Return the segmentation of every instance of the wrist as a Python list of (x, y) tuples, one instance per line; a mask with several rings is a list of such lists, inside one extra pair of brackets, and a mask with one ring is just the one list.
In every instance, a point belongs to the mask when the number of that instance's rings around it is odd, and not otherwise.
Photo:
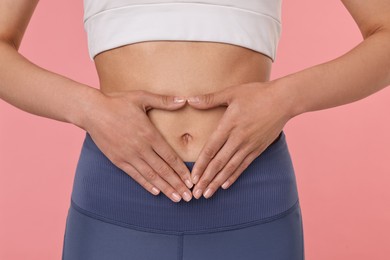
[(268, 82), (272, 85), (273, 94), (274, 92), (275, 97), (280, 105), (281, 105), (286, 117), (290, 119), (301, 114), (305, 112), (303, 104), (300, 100), (299, 91), (298, 93), (297, 89), (293, 83), (292, 85), (292, 79), (288, 76), (284, 76), (286, 77), (279, 78)]
[(88, 123), (93, 116), (96, 115), (96, 112), (102, 103), (103, 97), (104, 99), (104, 94), (99, 90), (95, 88), (88, 86), (84, 86), (82, 92), (81, 90), (78, 99), (78, 103), (73, 106), (75, 112), (70, 113), (70, 117), (69, 122), (87, 131)]

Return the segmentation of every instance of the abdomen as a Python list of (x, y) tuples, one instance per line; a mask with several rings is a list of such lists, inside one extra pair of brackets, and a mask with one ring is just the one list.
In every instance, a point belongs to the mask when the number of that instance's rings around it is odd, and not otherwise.
[[(95, 57), (95, 62), (100, 81), (100, 88), (102, 92), (137, 90), (144, 90), (159, 94), (183, 96), (189, 96), (218, 91), (230, 86), (257, 81), (268, 81), (272, 64), (270, 58), (262, 54), (246, 48), (229, 44), (209, 42), (167, 41), (151, 41), (132, 44), (102, 52)], [(195, 161), (207, 139), (215, 129), (226, 108), (221, 107), (205, 110), (194, 109), (187, 104), (183, 109), (172, 111), (153, 109), (148, 112), (149, 118), (169, 144), (184, 161)]]

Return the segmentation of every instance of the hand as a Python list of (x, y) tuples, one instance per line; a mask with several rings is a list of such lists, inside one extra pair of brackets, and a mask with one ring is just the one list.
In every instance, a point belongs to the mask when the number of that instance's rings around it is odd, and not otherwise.
[[(272, 82), (253, 82), (229, 87), (221, 91), (187, 98), (188, 103), (193, 107), (199, 109), (207, 109), (218, 106), (228, 106), (218, 125), (216, 130), (212, 133), (207, 142), (202, 149), (199, 156), (194, 165), (191, 172), (193, 183), (195, 184), (193, 196), (198, 199), (203, 194), (205, 198), (210, 198), (220, 186), (225, 189), (231, 186), (235, 181), (254, 159), (258, 156), (278, 137), (287, 121), (291, 118), (287, 104), (289, 104), (277, 90)], [(199, 102), (193, 102), (198, 97)]]
[[(180, 193), (188, 202), (192, 198), (190, 189), (193, 185), (190, 178), (190, 173), (187, 167), (170, 146), (151, 122), (146, 113), (150, 109), (155, 108), (169, 110), (175, 110), (180, 108), (186, 103), (184, 98), (180, 103), (175, 103), (173, 97), (155, 94), (146, 91), (139, 90), (135, 91), (116, 92), (100, 95), (99, 101), (90, 109), (92, 116), (88, 116), (83, 128), (90, 134), (92, 139), (110, 161), (125, 172), (148, 191), (155, 195), (159, 194), (160, 190), (173, 201), (177, 202), (181, 200)], [(188, 187), (182, 182), (187, 181)], [(184, 193), (188, 193), (186, 197)]]

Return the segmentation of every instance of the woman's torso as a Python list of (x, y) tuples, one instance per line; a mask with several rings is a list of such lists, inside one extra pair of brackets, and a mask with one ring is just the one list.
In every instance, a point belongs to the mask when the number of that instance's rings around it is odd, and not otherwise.
[[(148, 41), (126, 45), (105, 51), (97, 55), (94, 60), (99, 78), (101, 91), (105, 93), (120, 91), (144, 90), (159, 94), (181, 96), (189, 96), (219, 91), (233, 85), (238, 85), (249, 82), (262, 81), (268, 81), (270, 76), (272, 61), (268, 56), (244, 47), (230, 44), (211, 42), (174, 41)], [(197, 110), (187, 104), (184, 108), (173, 111), (153, 109), (148, 112), (149, 118), (169, 144), (184, 161), (195, 161), (207, 139), (216, 127), (226, 108), (221, 107), (205, 110)]]
[[(215, 92), (236, 85), (252, 82), (268, 81), (281, 30), (281, 0), (225, 1), (171, 1), (159, 0), (135, 1), (131, 0), (105, 1), (85, 0), (84, 24), (87, 33), (90, 58), (94, 58), (100, 81), (100, 90), (105, 93), (123, 91), (142, 90), (164, 95), (189, 96)], [(125, 172), (112, 163), (100, 150), (87, 132), (82, 147), (74, 181), (71, 201), (73, 206), (83, 213), (110, 223), (155, 232), (194, 233), (218, 231), (279, 218), (298, 205), (298, 196), (294, 171), (285, 136), (283, 132), (254, 160), (228, 189), (218, 189), (209, 199), (203, 198), (175, 203), (163, 194), (156, 196), (147, 191)], [(218, 124), (227, 107), (220, 107), (207, 110), (196, 110), (187, 105), (179, 110), (171, 111), (153, 109), (147, 112), (151, 121), (191, 171), (203, 146)]]
[[(82, 148), (75, 176), (71, 201), (73, 206), (83, 213), (107, 222), (148, 231), (180, 234), (209, 232), (266, 221), (281, 217), (298, 205), (298, 195), (294, 171), (285, 136), (283, 132), (261, 155), (254, 159), (237, 180), (227, 189), (218, 189), (208, 200), (203, 197), (186, 202), (182, 200), (178, 203), (174, 203), (164, 195), (156, 196), (147, 191), (128, 175), (117, 167), (101, 152), (87, 132)], [(262, 54), (247, 49), (226, 44), (178, 42), (143, 42), (111, 50), (97, 55), (95, 60), (100, 80), (100, 88), (104, 93), (140, 89), (162, 94), (187, 96), (217, 91), (233, 85), (256, 81), (268, 81), (270, 72), (271, 60)], [(226, 108), (222, 107), (209, 110), (194, 110), (188, 104), (185, 108), (175, 111), (167, 111), (152, 109), (149, 113), (150, 119), (191, 171), (199, 152), (218, 123)], [(187, 141), (182, 138), (186, 133), (192, 136)]]

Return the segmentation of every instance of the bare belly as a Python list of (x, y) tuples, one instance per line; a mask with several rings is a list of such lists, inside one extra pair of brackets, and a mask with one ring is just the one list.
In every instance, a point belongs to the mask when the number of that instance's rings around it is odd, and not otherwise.
[[(100, 82), (100, 90), (105, 93), (119, 91), (144, 90), (159, 94), (183, 96), (189, 96), (219, 91), (230, 86), (251, 82), (269, 81), (272, 63), (270, 58), (262, 54), (246, 48), (229, 44), (210, 42), (171, 41), (148, 41), (127, 45), (102, 52), (95, 57), (95, 64)], [(173, 111), (153, 109), (148, 112), (149, 118), (168, 143), (184, 161), (195, 161), (208, 138), (215, 129), (226, 108), (221, 107), (205, 110), (197, 110), (187, 104), (183, 108)]]

